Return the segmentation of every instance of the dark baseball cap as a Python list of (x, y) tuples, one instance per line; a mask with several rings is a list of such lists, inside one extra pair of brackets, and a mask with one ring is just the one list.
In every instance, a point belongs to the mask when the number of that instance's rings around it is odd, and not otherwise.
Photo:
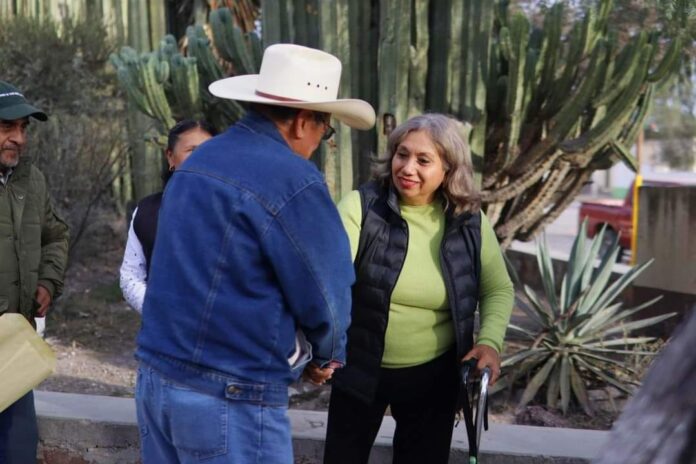
[(23, 94), (14, 86), (4, 81), (0, 81), (0, 119), (5, 120), (16, 120), (31, 116), (41, 121), (47, 121), (47, 114), (29, 104)]

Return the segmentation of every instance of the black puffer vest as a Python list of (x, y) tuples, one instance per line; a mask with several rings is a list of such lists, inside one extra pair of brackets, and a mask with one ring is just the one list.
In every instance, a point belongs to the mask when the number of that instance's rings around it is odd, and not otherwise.
[(163, 193), (159, 192), (148, 196), (142, 199), (138, 204), (137, 209), (137, 213), (133, 222), (134, 231), (140, 242), (146, 259), (148, 276), (154, 244), (157, 231), (159, 211), (161, 204)]
[[(391, 297), (405, 260), (408, 246), (408, 225), (401, 216), (396, 193), (391, 189), (382, 188), (374, 181), (360, 187), (363, 215), (359, 246), (355, 262), (357, 280), (352, 289), (352, 319), (348, 334), (347, 359), (346, 366), (335, 373), (333, 386), (369, 403), (373, 400), (378, 385)], [(440, 260), (455, 330), (457, 359), (461, 359), (473, 346), (474, 313), (478, 305), (481, 237), (480, 228), (480, 214), (465, 213), (455, 217), (447, 214), (445, 230), (440, 250)]]

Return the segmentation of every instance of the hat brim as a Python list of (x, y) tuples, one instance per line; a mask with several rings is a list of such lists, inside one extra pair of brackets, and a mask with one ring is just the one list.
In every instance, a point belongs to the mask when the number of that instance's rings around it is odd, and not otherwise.
[(375, 123), (375, 113), (373, 107), (365, 101), (357, 99), (342, 99), (327, 101), (310, 102), (306, 101), (288, 101), (274, 99), (262, 96), (256, 93), (258, 74), (237, 76), (218, 80), (210, 84), (208, 88), (210, 93), (220, 98), (285, 107), (305, 109), (329, 113), (335, 118), (353, 128), (364, 130), (372, 128)]
[(43, 112), (31, 105), (23, 103), (0, 109), (0, 119), (9, 120), (15, 120), (27, 117), (33, 117), (38, 120), (45, 122), (49, 117)]

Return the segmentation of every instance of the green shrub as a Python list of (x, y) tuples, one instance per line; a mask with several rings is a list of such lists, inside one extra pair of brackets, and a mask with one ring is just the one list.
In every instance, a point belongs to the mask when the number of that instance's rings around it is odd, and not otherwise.
[(115, 46), (108, 38), (103, 24), (96, 17), (78, 21), (66, 17), (59, 23), (44, 19), (17, 17), (0, 19), (0, 61), (3, 65), (0, 79), (13, 83), (23, 91), (29, 100), (49, 114), (49, 122), (31, 124), (25, 156), (32, 157), (37, 165), (46, 175), (50, 190), (59, 210), (71, 227), (71, 244), (73, 248), (80, 240), (89, 226), (96, 225), (101, 212), (112, 210), (118, 200), (112, 194), (113, 182), (127, 166), (127, 143), (125, 127), (124, 103), (118, 94), (113, 73), (106, 63)]
[(517, 298), (517, 306), (524, 311), (533, 327), (529, 328), (511, 324), (509, 328), (527, 340), (526, 347), (503, 359), (502, 366), (508, 375), (498, 388), (511, 384), (523, 377), (528, 380), (518, 406), (523, 407), (545, 391), (547, 407), (559, 407), (566, 413), (572, 398), (591, 416), (592, 408), (587, 392), (589, 387), (612, 386), (629, 395), (639, 383), (639, 372), (631, 366), (636, 366), (636, 357), (652, 356), (655, 352), (642, 350), (646, 343), (654, 341), (654, 337), (634, 336), (633, 331), (651, 326), (675, 315), (675, 313), (634, 320), (631, 316), (662, 298), (657, 298), (630, 309), (623, 308), (623, 303), (617, 300), (622, 292), (652, 261), (633, 267), (613, 282), (610, 278), (619, 249), (618, 238), (603, 253), (599, 252), (604, 230), (591, 242), (587, 242), (584, 225), (575, 240), (558, 293), (551, 259), (545, 238), (539, 242), (537, 255), (538, 265), (544, 288), (543, 297), (528, 286), (521, 284), (515, 272), (511, 272), (518, 287), (524, 290)]

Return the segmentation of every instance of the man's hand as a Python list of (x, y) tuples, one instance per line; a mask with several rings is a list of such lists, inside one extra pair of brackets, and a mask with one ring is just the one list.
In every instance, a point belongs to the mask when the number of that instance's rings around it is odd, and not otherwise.
[(326, 383), (326, 381), (330, 380), (334, 372), (334, 369), (330, 367), (322, 368), (311, 362), (305, 367), (303, 374), (303, 378), (309, 381), (315, 385), (322, 385)]
[(474, 346), (471, 351), (468, 352), (462, 360), (463, 361), (473, 358), (479, 359), (476, 367), (479, 372), (484, 368), (487, 367), (491, 370), (491, 376), (489, 381), (489, 385), (494, 385), (500, 376), (500, 358), (498, 352), (493, 348), (487, 345), (480, 344)]
[(45, 287), (38, 285), (35, 296), (36, 301), (38, 302), (40, 306), (36, 311), (36, 317), (45, 317), (48, 310), (52, 301), (52, 298), (49, 292)]

